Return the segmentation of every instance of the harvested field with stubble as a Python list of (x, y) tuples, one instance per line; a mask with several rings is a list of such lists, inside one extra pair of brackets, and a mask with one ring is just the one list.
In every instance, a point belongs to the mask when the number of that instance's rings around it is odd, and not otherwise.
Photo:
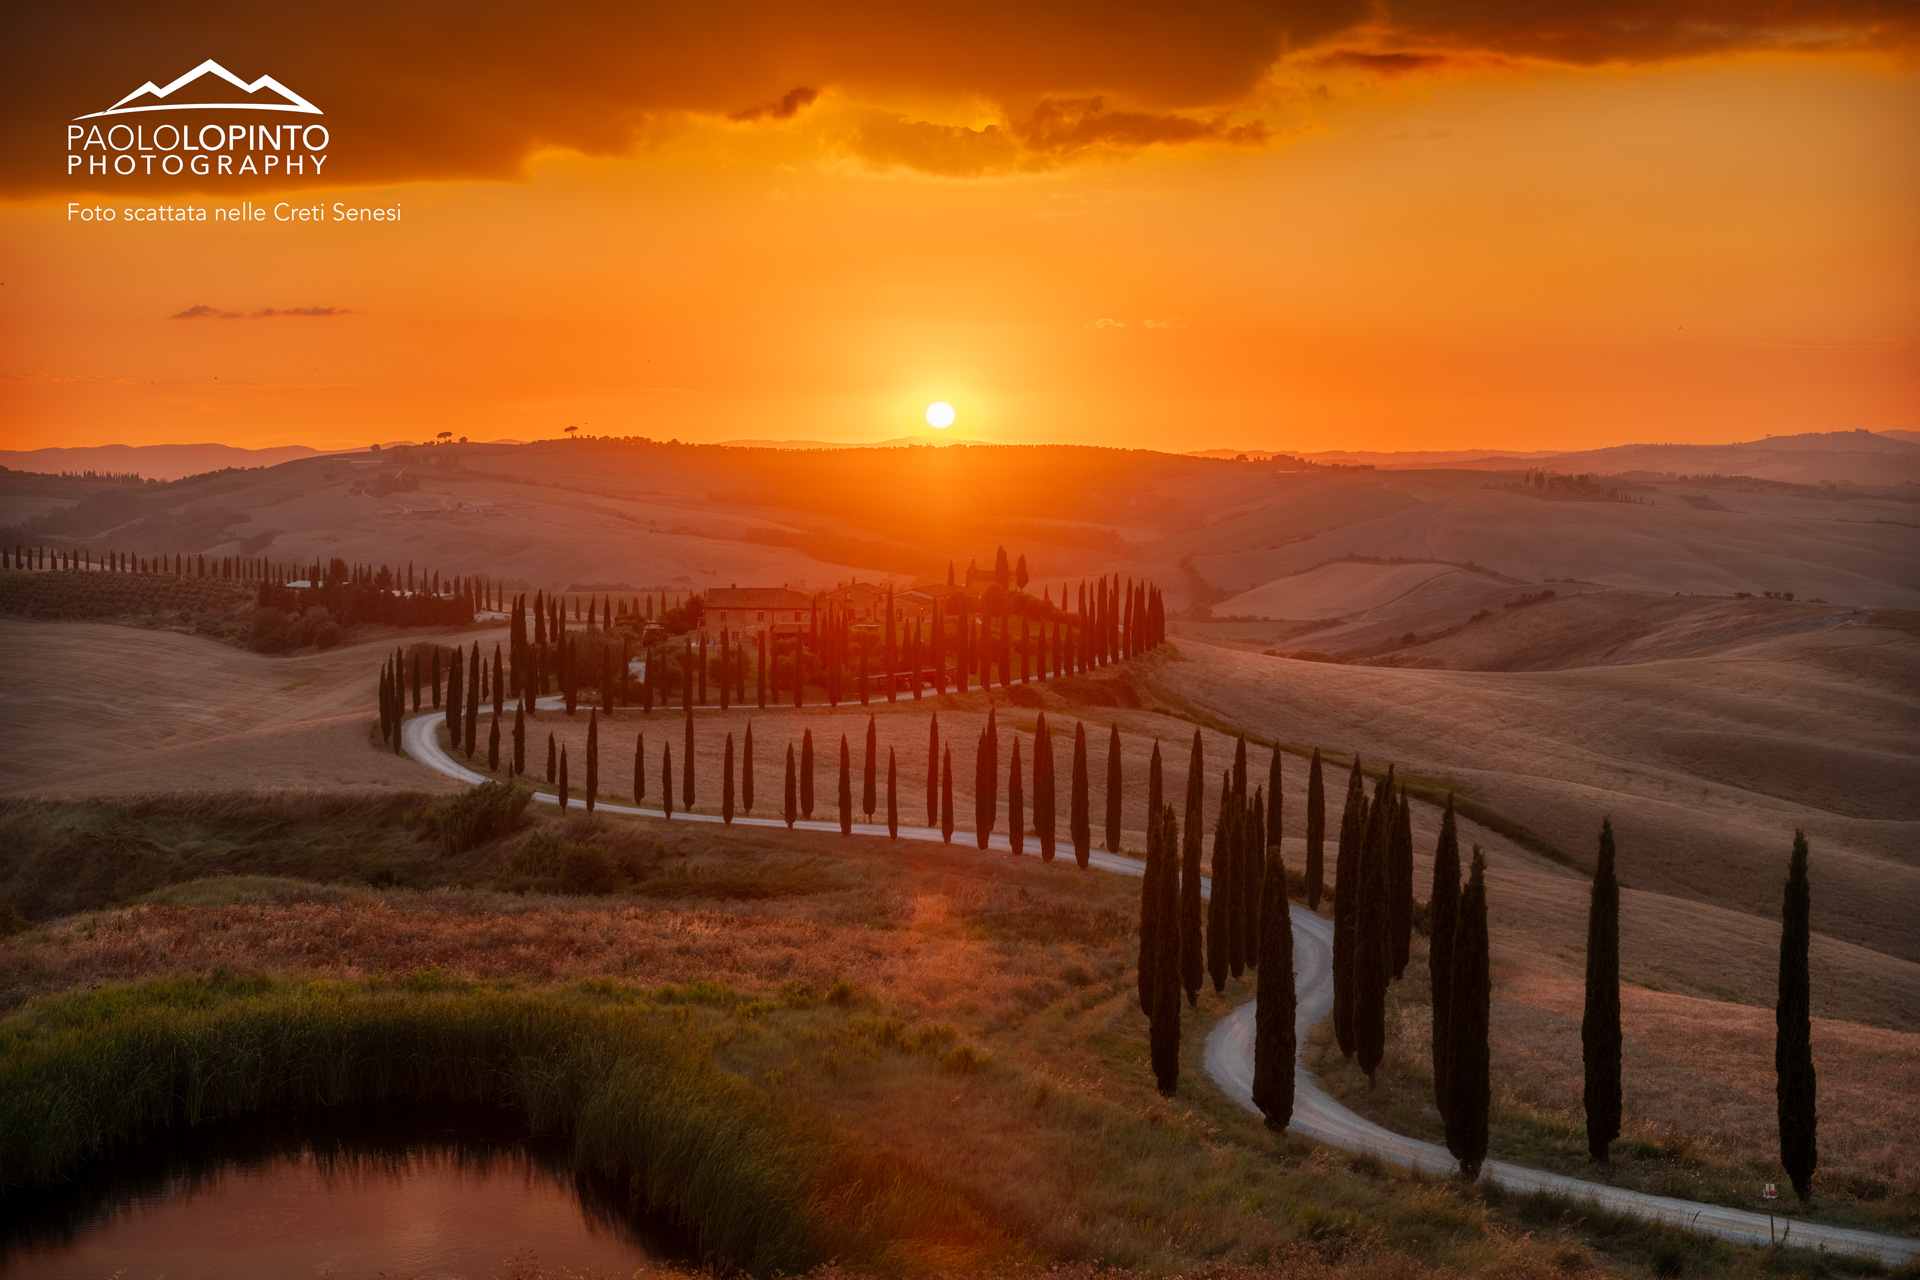
[[(1622, 985), (1624, 1131), (1605, 1170), (1588, 1161), (1581, 1098), (1580, 1024), (1585, 991), (1581, 970), (1502, 958), (1497, 948), (1491, 1014), (1491, 1071), (1495, 1093), (1490, 1140), (1492, 1157), (1665, 1195), (1752, 1208), (1764, 1182), (1781, 1182), (1774, 1096), (1774, 1022), (1772, 1010)], [(1821, 1017), (1814, 1022), (1813, 1045), (1820, 1084), (1819, 1147), (1813, 1214), (1823, 1220), (1905, 1235), (1920, 1229), (1920, 1168), (1905, 1137), (1920, 1127), (1920, 1036)], [(1442, 1142), (1444, 1130), (1432, 1099), (1430, 1044), (1432, 1014), (1425, 939), (1417, 938), (1406, 974), (1389, 992), (1388, 1047), (1373, 1088), (1332, 1042), (1330, 1026), (1321, 1027), (1310, 1053), (1318, 1073), (1342, 1103), (1396, 1131)], [(1780, 1202), (1783, 1217), (1803, 1212), (1791, 1197)]]

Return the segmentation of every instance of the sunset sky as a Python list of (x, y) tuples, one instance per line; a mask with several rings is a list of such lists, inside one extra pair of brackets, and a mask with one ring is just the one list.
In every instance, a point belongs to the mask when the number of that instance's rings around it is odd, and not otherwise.
[[(201, 441), (334, 447), (452, 432), (477, 439), (550, 437), (572, 423), (593, 434), (855, 441), (931, 435), (921, 411), (943, 399), (959, 413), (945, 437), (1199, 449), (1580, 448), (1642, 440), (1716, 442), (1792, 432), (1920, 426), (1920, 22), (1909, 4), (1567, 3), (1536, 27), (1503, 2), (1372, 6), (1329, 1), (1307, 5), (982, 5), (914, 17), (910, 5), (321, 5), (262, 19), (245, 5), (45, 7), (0, 18), (0, 447)], [(68, 179), (66, 124), (210, 58), (248, 80), (269, 74), (321, 108), (330, 134), (326, 180), (286, 186), (235, 179)], [(401, 208), (399, 223), (104, 224), (69, 218), (68, 206), (233, 208), (244, 201)]]

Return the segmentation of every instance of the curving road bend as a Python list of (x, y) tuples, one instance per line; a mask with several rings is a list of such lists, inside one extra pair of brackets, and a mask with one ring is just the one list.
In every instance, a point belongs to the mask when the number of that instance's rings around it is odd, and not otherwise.
[[(1654, 1195), (1490, 1160), (1483, 1167), (1483, 1176), (1508, 1190), (1525, 1193), (1543, 1192), (1591, 1201), (1603, 1209), (1749, 1244), (1763, 1245), (1789, 1222), (1792, 1245), (1873, 1258), (1890, 1267), (1920, 1259), (1920, 1240), (1794, 1220), (1771, 1226), (1766, 1214)], [(1384, 1162), (1438, 1176), (1452, 1176), (1458, 1164), (1443, 1147), (1393, 1133), (1347, 1109), (1327, 1094), (1304, 1064), (1297, 1061), (1292, 1131), (1342, 1149), (1372, 1155)], [(1330, 1013), (1332, 1004), (1332, 922), (1294, 905), (1298, 1043), (1304, 1048), (1312, 1029)], [(1230, 1099), (1257, 1113), (1251, 1097), (1254, 1056), (1255, 1004), (1249, 1001), (1220, 1021), (1206, 1039), (1205, 1071)], [(457, 762), (438, 742), (440, 712), (416, 714), (403, 723), (402, 746), (410, 757), (449, 777), (472, 785), (489, 779)], [(1141, 861), (1095, 850), (1090, 865), (1109, 872), (1137, 876), (1145, 871)], [(658, 818), (666, 816), (658, 809), (597, 802), (595, 811)], [(941, 842), (938, 828), (901, 825), (899, 839)], [(733, 826), (785, 828), (783, 819), (735, 815)], [(796, 821), (795, 829), (838, 834), (838, 821)], [(672, 821), (721, 823), (719, 815), (675, 812)], [(884, 824), (854, 823), (854, 834), (886, 837)], [(988, 848), (1011, 853), (1007, 836), (991, 836)], [(535, 801), (558, 805), (557, 795), (536, 789)]]

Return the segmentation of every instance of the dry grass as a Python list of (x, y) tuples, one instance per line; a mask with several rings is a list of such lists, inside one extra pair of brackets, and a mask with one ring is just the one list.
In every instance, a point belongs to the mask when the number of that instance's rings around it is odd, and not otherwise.
[[(887, 1159), (930, 1171), (1040, 1262), (1100, 1260), (1154, 1275), (1231, 1262), (1258, 1264), (1261, 1274), (1530, 1275), (1640, 1267), (1656, 1247), (1689, 1250), (1698, 1274), (1738, 1274), (1750, 1254), (1684, 1242), (1441, 1181), (1406, 1178), (1301, 1139), (1276, 1139), (1200, 1077), (1201, 1042), (1215, 1018), (1251, 995), (1245, 982), (1206, 997), (1186, 1027), (1187, 1076), (1176, 1100), (1153, 1092), (1130, 969), (1135, 884), (1115, 877), (945, 847), (605, 820), (593, 825), (662, 841), (650, 879), (758, 876), (791, 890), (753, 899), (523, 898), (477, 890), (322, 889), (265, 877), (176, 886), (155, 902), (39, 926), (0, 943), (0, 996), (10, 1007), (38, 995), (163, 976), (270, 974), (346, 980), (427, 973), (433, 983), (479, 980), (543, 990), (582, 980), (606, 998), (627, 990), (680, 989), (723, 1066), (776, 1098), (788, 1092)], [(564, 825), (569, 838), (595, 838), (578, 819)], [(939, 1270), (936, 1249), (915, 1271)]]
[[(1762, 1182), (1781, 1183), (1773, 1093), (1773, 1018), (1770, 1010), (1622, 986), (1624, 1125), (1610, 1170), (1599, 1170), (1585, 1159), (1580, 1029), (1585, 987), (1579, 974), (1497, 962), (1492, 1010), (1493, 1156), (1685, 1198), (1756, 1207)], [(1920, 1036), (1816, 1018), (1814, 1043), (1820, 1088), (1820, 1159), (1814, 1212), (1823, 1219), (1903, 1234), (1920, 1227), (1920, 1167), (1905, 1136), (1920, 1129)], [(1395, 1130), (1438, 1141), (1442, 1130), (1431, 1100), (1431, 1010), (1424, 941), (1417, 938), (1407, 974), (1390, 992), (1388, 1048), (1374, 1088), (1332, 1047), (1328, 1027), (1316, 1035), (1314, 1063), (1332, 1092), (1350, 1106)]]

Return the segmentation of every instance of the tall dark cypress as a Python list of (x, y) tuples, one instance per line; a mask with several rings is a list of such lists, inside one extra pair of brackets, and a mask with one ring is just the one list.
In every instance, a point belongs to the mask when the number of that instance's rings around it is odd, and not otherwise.
[(1282, 761), (1280, 748), (1276, 740), (1271, 760), (1267, 790), (1266, 829), (1266, 846), (1279, 847), (1282, 841), (1282, 822), (1283, 810), (1282, 787)]
[(1206, 966), (1216, 992), (1222, 992), (1231, 973), (1230, 941), (1232, 932), (1234, 860), (1232, 856), (1235, 809), (1232, 801), (1231, 770), (1224, 772), (1211, 856), (1211, 887), (1206, 930)]
[(937, 711), (930, 717), (929, 740), (929, 751), (926, 790), (927, 824), (929, 828), (938, 827), (940, 818), (939, 803), (940, 744)]
[(1385, 1049), (1385, 994), (1391, 975), (1391, 952), (1388, 860), (1396, 804), (1392, 768), (1376, 787), (1360, 855), (1353, 949), (1354, 1021), (1357, 1063), (1372, 1082)]
[(897, 765), (894, 748), (890, 746), (888, 753), (887, 786), (887, 825), (890, 839), (897, 839), (899, 830), (898, 785)]
[(789, 829), (793, 827), (799, 815), (797, 795), (797, 775), (793, 743), (789, 742), (786, 754), (784, 782), (784, 795), (782, 815), (786, 825)]
[(590, 716), (587, 739), (585, 802), (588, 813), (592, 813), (597, 803), (599, 739), (596, 710), (590, 709)]
[(850, 835), (853, 823), (853, 802), (851, 776), (851, 753), (847, 737), (843, 732), (840, 745), (837, 796), (840, 828), (843, 835)]
[(1204, 852), (1203, 822), (1204, 786), (1204, 765), (1201, 731), (1196, 729), (1188, 771), (1182, 832), (1180, 902), (1181, 940), (1180, 978), (1190, 1004), (1197, 1004), (1197, 997), (1206, 976), (1203, 927), (1204, 910), (1201, 879), (1201, 865)]
[(729, 732), (725, 739), (723, 760), (722, 803), (721, 813), (724, 824), (730, 825), (733, 821), (735, 801), (735, 747), (733, 734)]
[(643, 802), (646, 794), (644, 732), (636, 733), (632, 778), (632, 796), (637, 806)]
[(1074, 848), (1077, 865), (1084, 870), (1089, 865), (1091, 844), (1089, 780), (1086, 728), (1083, 722), (1076, 722), (1076, 727), (1070, 786), (1070, 835)]
[(1388, 925), (1392, 964), (1391, 973), (1395, 981), (1402, 976), (1410, 957), (1413, 896), (1413, 858), (1409, 803), (1404, 786), (1398, 789), (1394, 804), (1387, 863)]
[(952, 775), (952, 750), (950, 745), (944, 749), (941, 768), (940, 791), (941, 798), (939, 823), (943, 842), (950, 844), (955, 830)]
[(993, 793), (995, 788), (995, 764), (989, 754), (992, 747), (988, 734), (983, 730), (976, 741), (976, 764), (974, 785), (976, 817), (975, 831), (977, 847), (983, 850), (987, 848), (996, 816)]
[(1246, 800), (1248, 792), (1247, 746), (1245, 737), (1243, 733), (1237, 740), (1232, 770), (1233, 789), (1236, 799), (1242, 802)]
[(1448, 1049), (1448, 1025), (1450, 1017), (1452, 968), (1460, 898), (1460, 866), (1453, 796), (1449, 794), (1435, 853), (1430, 905), (1430, 945), (1429, 970), (1432, 999), (1432, 1029), (1430, 1046), (1435, 1104), (1443, 1116), (1448, 1102), (1445, 1074)]
[(1055, 858), (1057, 835), (1057, 812), (1055, 782), (1055, 763), (1050, 730), (1045, 714), (1041, 711), (1037, 718), (1033, 750), (1033, 825), (1037, 834), (1042, 860), (1049, 863)]
[(1242, 860), (1235, 880), (1244, 921), (1244, 957), (1247, 968), (1258, 968), (1261, 931), (1261, 915), (1264, 905), (1266, 830), (1263, 788), (1256, 788), (1250, 805), (1242, 806), (1247, 816), (1243, 825)]
[(1118, 727), (1116, 722), (1111, 729), (1107, 762), (1105, 808), (1105, 850), (1116, 853), (1121, 848), (1122, 780), (1121, 743)]
[(1008, 782), (1008, 828), (1011, 856), (1021, 856), (1024, 852), (1026, 826), (1023, 788), (1021, 750), (1019, 738), (1015, 735), (1011, 746)]
[(815, 760), (811, 729), (803, 729), (800, 762), (800, 804), (802, 816), (810, 821), (813, 815), (814, 799)]
[(1148, 814), (1148, 879), (1155, 885), (1154, 984), (1149, 1014), (1151, 1059), (1158, 1090), (1163, 1096), (1173, 1097), (1178, 1085), (1181, 1008), (1178, 969), (1180, 948), (1178, 906), (1177, 822), (1171, 807)]
[(463, 725), (465, 737), (464, 750), (466, 756), (470, 761), (475, 753), (481, 686), (481, 662), (477, 640), (472, 647), (467, 677), (467, 703)]
[(447, 679), (447, 692), (444, 716), (449, 738), (449, 748), (458, 750), (463, 740), (462, 721), (464, 698), (462, 690), (463, 660), (456, 649), (454, 658), (449, 664)]
[(1308, 910), (1317, 911), (1324, 891), (1325, 795), (1321, 751), (1316, 747), (1311, 763), (1308, 786), (1305, 873)]
[(742, 752), (741, 785), (742, 808), (745, 813), (751, 814), (755, 800), (755, 776), (752, 725), (750, 717), (744, 732)]
[(1477, 1178), (1486, 1153), (1490, 1096), (1489, 1055), (1490, 985), (1484, 855), (1475, 845), (1467, 886), (1461, 899), (1451, 981), (1452, 999), (1448, 1030), (1447, 1105), (1443, 1112), (1448, 1150), (1460, 1161), (1461, 1172), (1470, 1180)]
[(548, 745), (545, 778), (549, 785), (555, 785), (557, 778), (557, 764), (556, 741), (554, 734), (550, 732)]
[(517, 777), (525, 774), (525, 728), (523, 710), (522, 706), (516, 705), (512, 737), (511, 775)]
[(1160, 961), (1159, 933), (1162, 928), (1160, 878), (1164, 856), (1159, 844), (1158, 813), (1148, 809), (1148, 839), (1146, 865), (1142, 879), (1138, 930), (1139, 946), (1137, 965), (1137, 999), (1141, 1011), (1151, 1019), (1155, 1016), (1159, 987), (1158, 969)]
[(871, 822), (877, 806), (877, 731), (875, 717), (870, 714), (865, 740), (865, 750), (862, 774), (862, 809), (867, 821)]
[(1263, 910), (1261, 920), (1255, 1023), (1255, 1065), (1251, 1096), (1269, 1128), (1280, 1131), (1289, 1125), (1293, 1108), (1296, 1050), (1296, 1002), (1292, 928), (1286, 886), (1286, 870), (1278, 844), (1269, 843), (1265, 854)]
[(1356, 905), (1361, 895), (1359, 854), (1368, 815), (1360, 759), (1356, 756), (1348, 784), (1336, 855), (1333, 956), (1334, 1006), (1333, 1014), (1336, 1040), (1344, 1056), (1351, 1058), (1355, 1052), (1353, 964)]
[(1585, 1004), (1581, 1028), (1584, 1072), (1584, 1103), (1590, 1159), (1607, 1164), (1609, 1143), (1619, 1135), (1622, 1116), (1621, 1067), (1622, 1041), (1619, 967), (1619, 887), (1615, 874), (1615, 848), (1610, 819), (1603, 818), (1597, 863), (1590, 896), (1585, 979)]
[(662, 812), (664, 818), (670, 820), (673, 812), (674, 773), (673, 769), (670, 740), (662, 744)]
[(1776, 1090), (1782, 1165), (1803, 1204), (1810, 1198), (1812, 1177), (1817, 1167), (1816, 1077), (1811, 1054), (1809, 946), (1810, 942), (1810, 888), (1808, 876), (1809, 848), (1803, 831), (1796, 830), (1784, 892), (1776, 1026)]
[(568, 808), (570, 797), (569, 766), (567, 749), (563, 744), (560, 749), (559, 766), (559, 778), (557, 786), (557, 794), (559, 807), (563, 812)]

